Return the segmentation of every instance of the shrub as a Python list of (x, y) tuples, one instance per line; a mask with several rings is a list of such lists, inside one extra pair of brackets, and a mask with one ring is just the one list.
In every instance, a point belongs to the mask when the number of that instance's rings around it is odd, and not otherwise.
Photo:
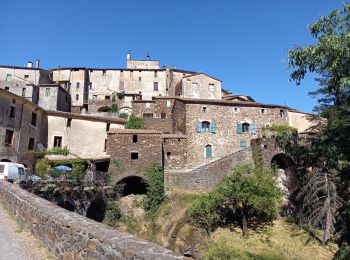
[(271, 126), (267, 126), (266, 128), (271, 131), (274, 131), (278, 133), (288, 132), (293, 133), (297, 133), (297, 129), (289, 125), (285, 124), (272, 124)]
[(336, 253), (334, 256), (333, 260), (343, 260), (350, 259), (350, 246), (342, 246)]
[(133, 114), (131, 114), (126, 125), (126, 128), (129, 129), (144, 129), (144, 119), (138, 117)]
[(205, 252), (205, 257), (204, 259), (208, 260), (237, 259), (250, 259), (247, 257), (238, 250), (229, 245), (228, 240), (226, 237), (220, 237), (217, 243), (210, 244), (206, 253)]
[(69, 179), (74, 180), (82, 180), (84, 177), (84, 170), (85, 168), (83, 164), (79, 163), (73, 163), (72, 166), (72, 170), (69, 174)]
[(46, 158), (40, 158), (36, 163), (35, 167), (35, 171), (36, 175), (37, 175), (43, 179), (45, 179), (47, 178), (51, 168), (48, 162), (48, 159)]
[(126, 120), (128, 119), (128, 114), (123, 112), (119, 114), (119, 117), (123, 119), (127, 119)]
[(118, 111), (118, 105), (114, 103), (111, 105), (111, 112), (113, 113), (117, 113)]
[(144, 208), (148, 211), (155, 212), (158, 208), (164, 201), (165, 197), (164, 186), (164, 178), (163, 171), (162, 167), (159, 162), (155, 161), (153, 162), (152, 162), (146, 167), (144, 176), (147, 182), (147, 191), (146, 196), (143, 202)]
[(118, 204), (114, 201), (107, 201), (105, 216), (103, 222), (105, 224), (114, 227), (116, 227), (118, 222), (122, 216), (121, 211)]

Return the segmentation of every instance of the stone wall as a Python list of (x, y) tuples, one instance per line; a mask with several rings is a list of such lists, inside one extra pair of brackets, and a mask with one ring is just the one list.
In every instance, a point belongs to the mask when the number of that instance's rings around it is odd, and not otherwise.
[(227, 175), (230, 173), (232, 168), (236, 165), (252, 162), (252, 152), (250, 148), (245, 148), (212, 162), (208, 164), (197, 168), (193, 170), (165, 170), (165, 187), (167, 192), (171, 191), (174, 188), (179, 188), (189, 190), (209, 191), (207, 189), (211, 189), (218, 183)]
[(172, 133), (172, 126), (173, 128), (172, 118), (144, 118), (145, 128), (146, 129), (150, 130), (154, 130), (159, 131), (163, 133)]
[(186, 161), (186, 136), (168, 134), (167, 135), (163, 135), (163, 144), (164, 168), (165, 170), (176, 169), (182, 169), (185, 167)]
[[(110, 155), (110, 160), (109, 173), (114, 181), (117, 182), (128, 176), (143, 176), (144, 170), (146, 166), (153, 161), (157, 161), (162, 165), (162, 140), (160, 132), (146, 130), (128, 129), (123, 130), (109, 131), (107, 139), (107, 154)], [(132, 157), (132, 153), (137, 153), (137, 159)]]
[(0, 181), (0, 201), (5, 207), (9, 211), (32, 232), (32, 234), (42, 242), (44, 246), (60, 259), (146, 259), (150, 260), (157, 259), (184, 259), (184, 257), (153, 243), (139, 239), (129, 234), (121, 232), (112, 228), (61, 208), (16, 186), (4, 181)]

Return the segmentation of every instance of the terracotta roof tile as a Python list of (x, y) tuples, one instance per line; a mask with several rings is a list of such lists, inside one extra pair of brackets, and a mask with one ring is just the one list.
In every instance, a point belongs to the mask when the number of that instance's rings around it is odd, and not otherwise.
[(162, 133), (163, 132), (153, 130), (139, 129), (112, 129), (107, 133), (110, 134), (157, 134), (161, 135)]

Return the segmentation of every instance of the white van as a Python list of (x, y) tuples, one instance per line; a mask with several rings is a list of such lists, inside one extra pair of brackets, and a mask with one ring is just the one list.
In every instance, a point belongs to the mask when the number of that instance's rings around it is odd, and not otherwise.
[(11, 182), (17, 179), (25, 179), (26, 177), (26, 171), (24, 165), (16, 163), (8, 162), (0, 162), (0, 180), (4, 180), (11, 181)]

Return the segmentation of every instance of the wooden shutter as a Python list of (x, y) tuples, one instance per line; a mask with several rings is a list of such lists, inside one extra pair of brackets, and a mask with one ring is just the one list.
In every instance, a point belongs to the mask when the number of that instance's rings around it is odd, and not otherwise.
[(202, 124), (197, 118), (196, 120), (196, 131), (198, 132), (202, 132)]
[(250, 133), (252, 134), (256, 134), (256, 124), (254, 121), (250, 126)]
[(217, 126), (216, 128), (216, 122), (214, 121), (212, 121), (210, 125), (210, 132), (212, 133), (216, 133), (216, 130)]
[(240, 134), (242, 133), (242, 124), (239, 122), (237, 122), (237, 133)]

